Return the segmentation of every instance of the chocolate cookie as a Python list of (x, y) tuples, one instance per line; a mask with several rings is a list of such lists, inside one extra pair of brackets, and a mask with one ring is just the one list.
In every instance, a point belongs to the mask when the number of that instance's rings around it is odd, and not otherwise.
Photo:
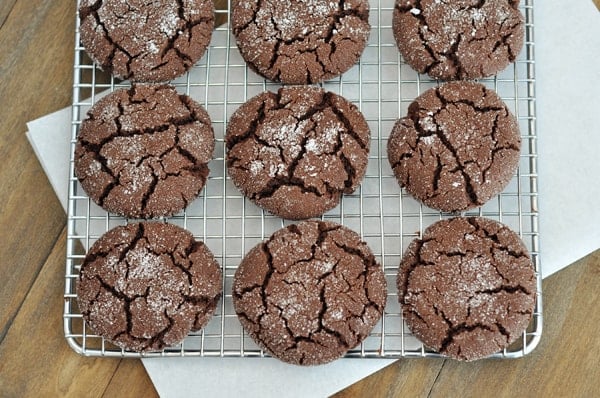
[(129, 79), (140, 82), (160, 82), (172, 79), (183, 74), (202, 57), (210, 41), (214, 24), (214, 6), (211, 0), (190, 0), (186, 1), (166, 0), (143, 1), (137, 0), (82, 0), (79, 7), (80, 27), (80, 39), (91, 58), (102, 68), (122, 79)]
[(399, 49), (406, 62), (418, 72), (427, 73), (432, 77), (446, 80), (453, 79), (475, 79), (493, 75), (502, 70), (515, 60), (522, 48), (524, 40), (524, 18), (518, 8), (520, 0), (459, 0), (451, 1), (429, 0), (396, 0), (393, 18), (392, 28)]
[(82, 265), (76, 288), (78, 303), (83, 317), (93, 331), (123, 349), (135, 351), (155, 351), (180, 343), (191, 330), (196, 331), (204, 327), (213, 315), (222, 292), (222, 276), (220, 268), (209, 249), (201, 242), (195, 241), (191, 233), (174, 225), (162, 223), (143, 222), (117, 227), (103, 235), (89, 250)]
[(320, 82), (342, 74), (353, 66), (359, 59), (367, 43), (370, 31), (369, 16), (369, 4), (367, 0), (332, 1), (326, 0), (233, 0), (231, 20), (232, 30), (237, 40), (237, 44), (243, 58), (254, 71), (271, 80), (289, 84), (307, 84)]
[(342, 193), (351, 193), (358, 187), (365, 173), (368, 159), (370, 140), (369, 127), (357, 107), (338, 95), (313, 87), (282, 87), (277, 93), (265, 92), (251, 99), (236, 110), (229, 122), (225, 139), (227, 151), (226, 157), (228, 171), (235, 185), (249, 198), (258, 205), (278, 216), (290, 219), (303, 219), (319, 216), (339, 203)]
[(315, 365), (329, 362), (340, 357), (364, 340), (381, 317), (386, 300), (386, 283), (382, 269), (367, 246), (355, 232), (335, 223), (310, 220), (284, 228), (274, 233), (269, 239), (253, 248), (244, 258), (236, 272), (233, 284), (233, 302), (235, 310), (245, 330), (260, 346), (274, 356), (285, 362), (302, 365)]
[(396, 177), (401, 185), (416, 198), (431, 208), (449, 212), (463, 211), (480, 206), (502, 191), (509, 182), (518, 166), (520, 153), (521, 140), (517, 121), (497, 94), (478, 83), (455, 81), (426, 91), (409, 106), (408, 116), (397, 120), (388, 141), (388, 158)]
[(184, 209), (199, 193), (205, 184), (209, 171), (207, 164), (211, 159), (214, 147), (214, 136), (209, 117), (205, 110), (188, 96), (178, 94), (173, 87), (163, 85), (136, 85), (129, 89), (120, 89), (103, 98), (94, 105), (81, 125), (75, 150), (75, 172), (85, 192), (98, 204), (108, 211), (128, 217), (139, 218), (152, 218), (172, 215)]
[(536, 299), (536, 279), (530, 257), (524, 244), (515, 233), (501, 223), (480, 217), (470, 217), (439, 221), (426, 229), (421, 239), (414, 240), (407, 249), (400, 265), (397, 281), (400, 302), (405, 320), (412, 333), (427, 346), (443, 354), (456, 359), (469, 361), (482, 358), (505, 348), (522, 336), (531, 319)]

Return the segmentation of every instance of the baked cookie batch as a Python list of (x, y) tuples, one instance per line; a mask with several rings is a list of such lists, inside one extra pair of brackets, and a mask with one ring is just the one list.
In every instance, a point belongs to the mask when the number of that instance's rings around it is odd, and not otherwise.
[[(387, 297), (386, 277), (370, 249), (357, 233), (337, 223), (314, 220), (338, 205), (343, 195), (356, 191), (366, 172), (371, 137), (368, 124), (357, 106), (338, 95), (310, 85), (339, 76), (356, 64), (367, 44), (370, 32), (368, 0), (292, 0), (233, 0), (230, 29), (249, 68), (265, 78), (286, 85), (275, 92), (264, 92), (245, 102), (231, 116), (225, 134), (225, 160), (229, 177), (242, 194), (261, 208), (281, 218), (304, 221), (289, 225), (248, 251), (235, 272), (232, 290), (234, 308), (244, 329), (261, 348), (283, 361), (301, 366), (331, 362), (362, 342), (382, 317)], [(166, 83), (189, 70), (205, 53), (215, 24), (212, 0), (174, 1), (84, 1), (79, 5), (80, 39), (91, 58), (102, 68), (132, 83), (130, 89), (119, 89), (96, 102), (82, 122), (75, 150), (74, 172), (88, 196), (107, 211), (133, 220), (104, 234), (90, 248), (82, 264), (76, 289), (81, 313), (92, 330), (123, 349), (141, 352), (160, 350), (180, 343), (190, 331), (202, 330), (212, 316), (223, 293), (221, 268), (208, 248), (182, 228), (154, 219), (176, 215), (197, 197), (207, 182), (215, 141), (209, 115), (202, 106)], [(523, 46), (524, 20), (514, 0), (466, 1), (396, 0), (391, 27), (402, 58), (417, 71), (448, 82), (423, 92), (395, 124), (387, 142), (387, 158), (400, 185), (423, 205), (448, 213), (458, 213), (481, 206), (504, 189), (518, 168), (521, 140), (517, 121), (497, 94), (473, 79), (494, 75), (514, 61)], [(453, 358), (470, 361), (501, 351), (518, 338), (529, 325), (536, 299), (536, 279), (531, 259), (519, 236), (498, 222), (479, 217), (454, 217), (435, 223), (408, 246), (398, 270), (397, 287), (404, 320), (415, 336), (431, 349)]]

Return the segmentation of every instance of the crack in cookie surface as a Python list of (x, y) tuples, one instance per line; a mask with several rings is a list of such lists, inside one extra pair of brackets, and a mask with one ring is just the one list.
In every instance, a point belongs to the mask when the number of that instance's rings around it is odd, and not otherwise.
[(363, 340), (381, 317), (386, 299), (386, 287), (383, 272), (370, 250), (357, 234), (340, 225), (329, 222), (307, 221), (278, 230), (266, 241), (254, 248), (246, 255), (235, 274), (233, 288), (233, 299), (234, 307), (244, 328), (261, 347), (283, 361), (301, 365), (312, 365), (326, 363), (338, 358)]
[(358, 187), (365, 173), (369, 153), (370, 129), (358, 108), (338, 95), (313, 87), (285, 87), (276, 93), (266, 92), (253, 98), (240, 107), (230, 119), (225, 139), (227, 169), (234, 183), (244, 194), (258, 205), (275, 214), (285, 218), (296, 219), (315, 217), (336, 206), (342, 193), (351, 193)]
[(475, 360), (492, 354), (506, 347), (519, 338), (531, 319), (536, 298), (536, 280), (530, 256), (520, 238), (507, 227), (495, 221), (477, 217), (456, 218), (435, 223), (424, 232), (423, 237), (412, 242), (405, 253), (399, 268), (397, 283), (404, 318), (412, 332), (426, 345), (441, 353), (460, 360)]
[(123, 89), (113, 92), (93, 106), (82, 123), (75, 151), (75, 172), (84, 189), (93, 200), (108, 211), (128, 217), (154, 218), (174, 214), (184, 208), (195, 198), (206, 183), (209, 171), (207, 164), (211, 159), (214, 147), (214, 136), (209, 117), (204, 109), (185, 95), (180, 95), (170, 86), (155, 86), (137, 85), (128, 90)]
[(400, 51), (407, 62), (418, 72), (426, 73), (433, 77), (446, 80), (461, 79), (475, 79), (493, 75), (504, 69), (515, 60), (524, 45), (524, 18), (519, 9), (519, 1), (503, 0), (464, 0), (447, 2), (434, 0), (396, 0), (393, 18), (393, 32)]
[(80, 311), (92, 330), (122, 348), (135, 351), (155, 351), (177, 344), (192, 330), (200, 330), (212, 316), (221, 297), (221, 269), (204, 243), (195, 241), (191, 233), (173, 225), (160, 223), (138, 223), (118, 227), (106, 233), (92, 247), (87, 254), (82, 265), (76, 288)]
[(307, 84), (320, 82), (344, 73), (357, 62), (367, 43), (370, 30), (368, 1), (364, 0), (296, 0), (284, 2), (276, 0), (263, 0), (243, 1), (239, 0), (232, 3), (232, 30), (237, 40), (237, 44), (243, 57), (251, 68), (268, 79), (289, 84)]
[(136, 0), (127, 2), (112, 0), (99, 1), (82, 1), (79, 9), (81, 40), (88, 53), (102, 68), (114, 73), (117, 77), (142, 82), (160, 82), (170, 80), (184, 73), (203, 55), (210, 41), (214, 24), (214, 6), (211, 0), (195, 0), (191, 1), (173, 0), (147, 2)]
[(416, 198), (432, 208), (450, 212), (462, 211), (483, 205), (506, 187), (518, 166), (521, 144), (521, 139), (517, 121), (499, 97), (479, 83), (469, 82), (451, 82), (424, 92), (410, 105), (407, 116), (397, 121), (388, 140), (388, 158), (395, 175), (401, 185)]

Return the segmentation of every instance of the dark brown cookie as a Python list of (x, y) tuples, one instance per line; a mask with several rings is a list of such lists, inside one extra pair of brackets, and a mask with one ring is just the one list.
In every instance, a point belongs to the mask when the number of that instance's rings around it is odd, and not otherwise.
[(451, 1), (429, 0), (396, 0), (392, 26), (395, 38), (402, 56), (409, 65), (419, 72), (428, 74), (432, 77), (446, 80), (455, 79), (475, 79), (493, 75), (504, 69), (515, 60), (524, 45), (524, 18), (518, 8), (520, 0), (457, 0)]
[(166, 0), (143, 1), (139, 0), (82, 0), (79, 7), (80, 27), (80, 38), (89, 55), (104, 69), (123, 79), (129, 79), (140, 82), (163, 82), (174, 78), (183, 74), (201, 58), (209, 44), (214, 26), (214, 6), (211, 0), (190, 0), (186, 1)]
[(536, 279), (529, 254), (519, 236), (501, 223), (480, 217), (470, 217), (439, 221), (426, 229), (421, 239), (414, 240), (407, 249), (400, 265), (397, 283), (404, 319), (413, 334), (427, 346), (443, 354), (456, 359), (470, 361), (485, 357), (505, 348), (522, 336), (531, 319), (536, 299)]
[(386, 300), (386, 283), (382, 269), (367, 246), (355, 232), (335, 223), (310, 220), (284, 228), (274, 233), (269, 239), (253, 248), (244, 258), (236, 272), (233, 285), (233, 302), (235, 310), (245, 330), (260, 346), (274, 356), (285, 362), (302, 365), (315, 365), (329, 362), (340, 357), (364, 340), (381, 317)]
[(320, 82), (342, 74), (353, 66), (359, 59), (367, 43), (370, 31), (369, 16), (369, 4), (367, 0), (330, 1), (326, 0), (293, 0), (289, 1), (271, 0), (233, 0), (231, 21), (232, 29), (242, 56), (253, 70), (270, 80), (290, 84), (307, 84)]
[(94, 105), (81, 125), (75, 150), (75, 172), (85, 191), (92, 200), (110, 212), (133, 218), (152, 218), (172, 215), (184, 209), (199, 193), (205, 184), (209, 171), (207, 164), (211, 159), (214, 147), (214, 136), (209, 117), (205, 110), (188, 96), (179, 94), (172, 87), (165, 85), (136, 85), (129, 89), (120, 89), (103, 98)]
[(455, 212), (471, 209), (482, 205), (505, 188), (516, 171), (519, 161), (521, 142), (517, 121), (497, 94), (478, 83), (455, 81), (426, 91), (409, 106), (408, 116), (397, 120), (388, 141), (388, 158), (398, 181), (408, 192), (428, 206), (442, 211)]
[(143, 222), (114, 228), (102, 236), (89, 250), (82, 265), (76, 289), (79, 307), (84, 318), (93, 331), (123, 349), (135, 351), (154, 351), (178, 344), (191, 331), (197, 331), (204, 327), (213, 315), (222, 292), (222, 276), (220, 268), (209, 249), (201, 242), (195, 241), (191, 233), (175, 225), (152, 222)]
[(236, 186), (249, 198), (258, 205), (278, 216), (290, 219), (304, 219), (319, 216), (339, 203), (342, 193), (351, 193), (358, 187), (365, 173), (368, 159), (370, 140), (370, 131), (365, 119), (356, 106), (336, 94), (318, 88), (297, 86), (281, 88), (277, 93), (265, 92), (251, 99), (240, 107), (231, 117), (225, 139), (227, 151), (226, 155), (228, 172)]

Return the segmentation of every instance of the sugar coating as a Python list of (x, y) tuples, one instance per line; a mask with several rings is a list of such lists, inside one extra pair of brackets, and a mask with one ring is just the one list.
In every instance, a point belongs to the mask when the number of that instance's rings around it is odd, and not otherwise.
[(418, 200), (432, 208), (448, 212), (458, 212), (481, 206), (502, 191), (513, 177), (519, 163), (521, 139), (517, 121), (497, 94), (478, 83), (458, 81), (446, 83), (438, 87), (427, 90), (410, 105), (407, 116), (399, 119), (395, 124), (388, 140), (387, 149), (389, 162), (400, 185)]
[(95, 202), (110, 212), (134, 218), (155, 218), (174, 214), (182, 210), (197, 196), (207, 180), (209, 170), (207, 164), (211, 160), (214, 147), (214, 135), (209, 117), (205, 110), (189, 97), (177, 93), (174, 88), (166, 85), (135, 85), (130, 89), (120, 89), (103, 98), (91, 108), (81, 126), (75, 150), (75, 172), (85, 191)]
[(485, 357), (503, 349), (522, 336), (532, 316), (536, 298), (536, 280), (530, 256), (524, 244), (516, 234), (502, 223), (479, 217), (451, 219), (437, 222), (425, 230), (422, 237), (413, 241), (404, 254), (398, 271), (397, 284), (404, 318), (411, 331), (428, 347), (456, 359), (470, 361)]
[(343, 193), (352, 193), (359, 185), (365, 172), (368, 159), (370, 135), (369, 127), (357, 107), (339, 96), (314, 87), (284, 87), (276, 93), (265, 92), (249, 100), (234, 112), (229, 122), (225, 138), (227, 168), (234, 184), (249, 198), (258, 205), (272, 213), (284, 218), (303, 219), (318, 216), (337, 205)]
[(191, 233), (172, 224), (144, 222), (120, 226), (107, 232), (90, 248), (82, 264), (76, 288), (79, 307), (84, 318), (92, 330), (123, 349), (135, 351), (156, 351), (179, 343), (192, 330), (199, 330), (209, 321), (221, 296), (222, 276), (220, 268), (209, 249), (202, 243), (195, 241)]
[(386, 282), (381, 266), (377, 264), (370, 250), (356, 233), (340, 225), (329, 222), (306, 221), (298, 224), (291, 225), (276, 232), (266, 241), (253, 248), (243, 259), (234, 276), (233, 291), (233, 304), (241, 323), (252, 338), (272, 355), (286, 362), (299, 365), (314, 365), (326, 363), (338, 358), (364, 340), (381, 317), (386, 299)]
[(368, 41), (370, 26), (368, 21), (369, 5), (367, 0), (338, 1), (322, 0), (293, 0), (284, 2), (277, 0), (234, 0), (232, 4), (231, 25), (238, 46), (243, 57), (252, 69), (266, 78), (283, 83), (294, 84), (316, 83), (339, 75), (352, 67), (359, 59)]
[(428, 74), (434, 78), (447, 80), (462, 79), (475, 79), (493, 75), (504, 69), (515, 60), (523, 46), (525, 20), (518, 8), (519, 1), (505, 0), (469, 1), (464, 0), (450, 1), (426, 0), (396, 0), (394, 10), (392, 27), (399, 50), (406, 62), (419, 72)]
[(210, 41), (214, 24), (214, 6), (212, 0), (193, 0), (189, 1), (163, 0), (146, 1), (136, 0), (87, 0), (81, 2), (79, 9), (81, 41), (92, 59), (119, 78), (142, 82), (164, 82), (183, 74), (203, 55)]

